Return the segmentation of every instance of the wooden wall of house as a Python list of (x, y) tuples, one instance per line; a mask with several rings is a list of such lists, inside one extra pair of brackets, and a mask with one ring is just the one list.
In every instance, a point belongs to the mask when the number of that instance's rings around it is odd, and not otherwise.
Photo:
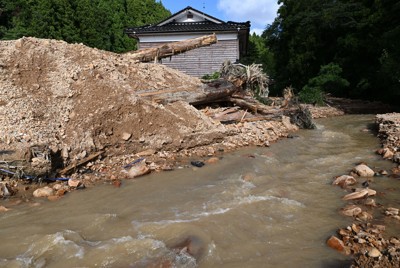
[[(200, 77), (206, 74), (210, 74), (220, 69), (222, 64), (225, 60), (229, 60), (234, 63), (239, 57), (239, 47), (238, 40), (222, 40), (217, 43), (207, 47), (203, 47), (188, 51), (184, 53), (168, 58), (162, 59), (162, 64), (166, 65), (172, 68), (177, 69), (189, 75)], [(160, 45), (164, 43), (140, 43), (140, 49), (152, 47)]]

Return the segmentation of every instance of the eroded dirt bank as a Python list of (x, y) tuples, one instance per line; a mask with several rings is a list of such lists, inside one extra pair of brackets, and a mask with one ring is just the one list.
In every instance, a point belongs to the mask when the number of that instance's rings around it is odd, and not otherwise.
[[(30, 38), (23, 38), (18, 40), (0, 42), (0, 145), (2, 176), (10, 189), (3, 196), (23, 194), (29, 201), (30, 195), (37, 185), (21, 186), (34, 180), (53, 180), (60, 176), (60, 169), (71, 167), (61, 176), (78, 180), (80, 185), (89, 185), (100, 180), (112, 183), (127, 176), (127, 164), (142, 158), (145, 165), (140, 172), (146, 173), (151, 170), (170, 170), (182, 158), (194, 155), (203, 160), (240, 146), (253, 145), (265, 146), (297, 129), (285, 115), (270, 121), (238, 122), (231, 124), (223, 124), (214, 117), (220, 110), (209, 107), (199, 110), (183, 101), (166, 104), (159, 103), (139, 97), (136, 92), (146, 90), (184, 91), (193, 92), (204, 86), (200, 80), (161, 65), (139, 63), (130, 59), (128, 55), (121, 55), (90, 48), (80, 44), (71, 44), (61, 41)], [(58, 196), (74, 188), (78, 181), (67, 187), (56, 186), (56, 190), (47, 193)], [(22, 183), (17, 183), (16, 178), (22, 178)]]

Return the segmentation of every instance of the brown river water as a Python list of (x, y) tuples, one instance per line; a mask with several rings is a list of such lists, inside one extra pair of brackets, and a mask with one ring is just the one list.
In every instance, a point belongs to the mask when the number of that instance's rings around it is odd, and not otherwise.
[[(338, 229), (351, 223), (353, 219), (339, 215), (338, 210), (346, 203), (340, 199), (348, 192), (331, 185), (333, 176), (345, 174), (358, 162), (365, 161), (376, 170), (383, 169), (391, 170), (392, 163), (382, 160), (374, 152), (379, 146), (379, 141), (372, 133), (364, 130), (373, 124), (374, 117), (370, 115), (356, 115), (317, 120), (317, 130), (302, 130), (293, 134), (299, 137), (280, 141), (267, 148), (247, 148), (223, 156), (219, 163), (198, 168), (189, 167), (142, 177), (136, 180), (124, 181), (121, 188), (104, 185), (71, 193), (56, 202), (41, 200), (42, 206), (32, 207), (23, 205), (0, 215), (0, 267), (162, 267), (162, 263), (171, 264), (175, 267), (342, 267), (348, 265), (350, 259), (325, 246), (326, 239)], [(376, 198), (376, 202), (399, 206), (399, 180), (379, 176), (370, 187), (386, 194)], [(171, 248), (189, 238), (192, 242), (190, 250), (196, 255), (197, 260), (185, 251)], [(400, 233), (400, 226), (389, 227), (389, 233)], [(245, 174), (251, 174), (252, 180), (247, 182), (242, 179)], [(0, 204), (8, 205), (4, 199)]]

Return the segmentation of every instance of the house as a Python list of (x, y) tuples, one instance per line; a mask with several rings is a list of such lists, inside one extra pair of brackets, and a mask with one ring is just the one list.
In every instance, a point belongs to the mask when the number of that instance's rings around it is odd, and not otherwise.
[(248, 43), (250, 28), (250, 22), (225, 22), (219, 19), (206, 14), (189, 6), (174, 14), (168, 18), (154, 25), (149, 25), (138, 27), (128, 28), (124, 30), (129, 36), (138, 39), (138, 49), (149, 48), (167, 43), (185, 40), (215, 33), (218, 40), (217, 44), (188, 51), (162, 60), (162, 64), (177, 69), (190, 75), (198, 77), (218, 71), (225, 60), (229, 60), (233, 62), (239, 61), (247, 52)]

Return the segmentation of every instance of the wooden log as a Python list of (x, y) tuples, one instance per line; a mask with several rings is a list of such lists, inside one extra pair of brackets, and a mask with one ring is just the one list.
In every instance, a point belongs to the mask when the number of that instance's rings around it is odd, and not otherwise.
[(83, 159), (77, 162), (75, 162), (71, 164), (62, 170), (58, 172), (59, 174), (63, 175), (68, 173), (77, 167), (86, 163), (96, 158), (102, 154), (104, 153), (104, 151), (100, 151), (95, 153), (94, 153)]
[(141, 62), (148, 62), (153, 61), (157, 62), (160, 59), (173, 56), (196, 48), (207, 46), (217, 43), (217, 38), (215, 34), (185, 40), (166, 44), (160, 46), (138, 50), (133, 52), (129, 52), (130, 58), (134, 60), (137, 60)]
[(278, 112), (282, 113), (281, 109), (280, 111), (270, 107), (257, 102), (253, 99), (246, 99), (234, 97), (229, 97), (228, 100), (238, 106), (244, 109), (250, 110), (255, 114), (261, 114), (266, 115), (275, 114)]
[(184, 101), (189, 103), (193, 105), (198, 105), (208, 103), (216, 102), (225, 99), (235, 93), (238, 89), (231, 83), (225, 80), (222, 79), (203, 84), (203, 86), (197, 89), (187, 90), (183, 89), (161, 90), (144, 90), (136, 92), (138, 96), (162, 103), (169, 103), (179, 101)]

